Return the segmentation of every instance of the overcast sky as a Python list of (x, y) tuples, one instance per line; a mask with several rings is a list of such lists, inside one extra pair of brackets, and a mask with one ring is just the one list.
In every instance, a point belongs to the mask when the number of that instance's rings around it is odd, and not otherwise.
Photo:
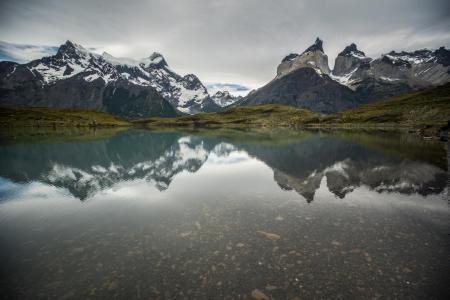
[(113, 55), (138, 58), (147, 56), (154, 51), (161, 52), (173, 70), (181, 74), (194, 73), (204, 82), (236, 83), (254, 87), (264, 84), (275, 76), (276, 67), (283, 57), (291, 52), (301, 52), (314, 41), (317, 36), (324, 40), (324, 49), (333, 65), (335, 56), (349, 43), (354, 42), (368, 55), (373, 57), (391, 50), (405, 50), (421, 48), (436, 48), (440, 46), (450, 47), (450, 1), (446, 0), (277, 0), (149, 0), (145, 1), (119, 0), (102, 1), (96, 0), (0, 0), (0, 40), (11, 43), (53, 46), (58, 45), (69, 39), (86, 47), (92, 47), (109, 52)]

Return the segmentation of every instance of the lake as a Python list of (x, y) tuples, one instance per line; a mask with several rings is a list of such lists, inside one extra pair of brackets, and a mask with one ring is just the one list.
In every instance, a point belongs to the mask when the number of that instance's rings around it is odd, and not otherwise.
[(38, 135), (33, 138), (22, 136), (0, 140), (0, 299), (394, 299), (444, 299), (449, 296), (450, 220), (449, 198), (448, 145), (444, 142), (421, 139), (413, 135), (393, 132), (317, 131), (242, 131), (220, 130), (181, 132), (154, 132), (143, 130), (129, 130), (117, 132), (96, 131), (85, 134)]

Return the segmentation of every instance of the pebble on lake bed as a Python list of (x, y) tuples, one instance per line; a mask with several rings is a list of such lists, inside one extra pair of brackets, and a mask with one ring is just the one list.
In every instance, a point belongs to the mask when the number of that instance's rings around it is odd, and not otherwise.
[(184, 238), (189, 236), (193, 233), (190, 231), (189, 232), (181, 233), (180, 234), (181, 237)]
[(196, 220), (195, 225), (197, 229), (197, 230), (201, 230), (202, 227), (201, 226), (199, 222), (197, 221)]
[(280, 236), (276, 234), (263, 231), (256, 231), (259, 233), (263, 235), (268, 239), (273, 240), (271, 241), (276, 241), (280, 239), (281, 238)]
[(251, 295), (253, 299), (260, 300), (270, 300), (270, 298), (262, 292), (260, 290), (256, 289), (252, 291)]
[(82, 253), (84, 252), (84, 248), (82, 247), (77, 247), (79, 248), (74, 248), (72, 249), (72, 253), (75, 253), (73, 254), (78, 253)]

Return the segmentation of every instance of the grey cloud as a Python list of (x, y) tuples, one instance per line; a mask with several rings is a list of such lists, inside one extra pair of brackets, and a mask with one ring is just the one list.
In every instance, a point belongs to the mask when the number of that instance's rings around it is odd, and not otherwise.
[(426, 47), (450, 46), (450, 4), (443, 0), (420, 1), (416, 0), (382, 0), (372, 1), (350, 0), (288, 0), (201, 0), (107, 1), (25, 0), (20, 1), (1, 1), (0, 6), (0, 39), (9, 42), (42, 45), (57, 45), (69, 38), (87, 47), (95, 47), (117, 56), (145, 57), (154, 51), (163, 53), (171, 67), (179, 73), (196, 73), (201, 80), (212, 82), (237, 82), (253, 87), (263, 84), (274, 77), (276, 65), (289, 52), (301, 52), (319, 36), (324, 40), (324, 47), (332, 65), (336, 54), (353, 41), (371, 57), (393, 50), (407, 50)]

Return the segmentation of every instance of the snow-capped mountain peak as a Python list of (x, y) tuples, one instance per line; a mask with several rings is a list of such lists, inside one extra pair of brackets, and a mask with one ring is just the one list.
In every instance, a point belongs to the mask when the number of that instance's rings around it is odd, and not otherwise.
[(60, 46), (58, 50), (56, 55), (62, 57), (65, 55), (69, 56), (74, 56), (78, 55), (79, 56), (83, 56), (88, 55), (89, 51), (82, 46), (73, 42), (69, 40), (68, 39), (65, 43)]
[(340, 56), (354, 57), (358, 59), (362, 59), (366, 58), (366, 56), (364, 52), (359, 50), (358, 49), (356, 44), (355, 43), (351, 43), (349, 46), (345, 47), (343, 51), (338, 54)]
[(426, 49), (423, 49), (410, 52), (404, 51), (398, 52), (394, 51), (381, 55), (381, 57), (373, 60), (365, 56), (364, 52), (358, 50), (354, 43), (344, 49), (336, 58), (335, 65), (331, 78), (342, 84), (347, 86), (354, 90), (366, 84), (379, 86), (383, 90), (385, 85), (398, 85), (402, 91), (406, 89), (416, 89), (446, 83), (450, 78), (450, 51), (442, 47), (434, 51)]
[(230, 93), (227, 91), (219, 91), (215, 93), (214, 96), (221, 97), (226, 97), (230, 96)]
[(87, 82), (100, 81), (105, 87), (119, 80), (128, 82), (134, 85), (152, 87), (176, 108), (185, 113), (194, 113), (206, 110), (210, 111), (218, 109), (217, 105), (211, 100), (206, 88), (196, 76), (192, 74), (181, 76), (171, 70), (162, 54), (154, 52), (146, 58), (138, 59), (117, 57), (105, 52), (101, 56), (71, 41), (67, 41), (60, 46), (56, 54), (24, 64), (32, 74), (36, 78), (44, 85), (52, 85), (61, 80), (76, 78)]
[(345, 85), (351, 88), (353, 83), (357, 81), (356, 76), (357, 70), (363, 66), (367, 66), (371, 60), (371, 58), (366, 57), (365, 53), (357, 48), (356, 43), (352, 43), (345, 47), (344, 50), (339, 53), (335, 61), (335, 65), (330, 77), (341, 84)]
[(150, 56), (141, 60), (141, 63), (144, 68), (155, 67), (160, 67), (160, 68), (164, 67), (168, 67), (168, 65), (163, 55), (157, 52), (153, 52)]
[(218, 91), (211, 97), (214, 102), (221, 107), (225, 107), (233, 104), (243, 98), (241, 96), (237, 96), (237, 97), (232, 95), (227, 91)]

